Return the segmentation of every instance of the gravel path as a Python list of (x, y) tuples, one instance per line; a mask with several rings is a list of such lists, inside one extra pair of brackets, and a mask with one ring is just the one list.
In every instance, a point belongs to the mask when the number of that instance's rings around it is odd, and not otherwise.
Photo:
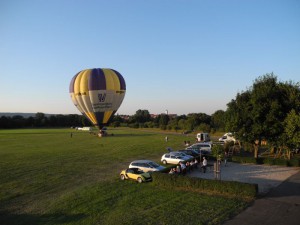
[[(300, 171), (300, 167), (294, 167), (274, 166), (266, 165), (246, 164), (242, 164), (230, 162), (226, 164), (228, 165), (221, 164), (221, 175), (220, 173), (221, 180), (236, 181), (247, 183), (254, 183), (258, 184), (258, 190), (260, 195), (263, 195), (267, 193), (272, 189), (280, 184), (291, 176), (295, 174)], [(203, 178), (208, 179), (215, 179), (213, 168), (207, 169), (206, 173), (201, 172), (200, 169), (195, 170), (188, 174), (190, 176)], [(208, 163), (213, 164), (213, 161)]]

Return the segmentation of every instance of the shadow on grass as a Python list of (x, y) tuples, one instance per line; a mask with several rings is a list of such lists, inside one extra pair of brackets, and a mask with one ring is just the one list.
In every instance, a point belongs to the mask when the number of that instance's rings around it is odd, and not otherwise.
[(52, 214), (45, 214), (41, 215), (35, 214), (18, 214), (12, 213), (5, 211), (1, 211), (0, 214), (0, 220), (2, 225), (23, 225), (28, 224), (32, 225), (43, 224), (62, 224), (66, 223), (77, 222), (87, 217), (85, 214), (74, 214), (68, 215), (60, 213)]

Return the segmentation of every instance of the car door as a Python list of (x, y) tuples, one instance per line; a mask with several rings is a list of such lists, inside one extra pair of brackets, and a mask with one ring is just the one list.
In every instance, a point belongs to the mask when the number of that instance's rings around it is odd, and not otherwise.
[(149, 165), (146, 163), (141, 163), (140, 169), (144, 171), (144, 172), (148, 172), (152, 170), (151, 169), (150, 165)]
[(174, 164), (176, 164), (180, 161), (179, 160), (175, 155), (171, 155), (169, 161), (169, 163)]
[(135, 174), (133, 170), (129, 169), (127, 169), (126, 174), (128, 177), (128, 178), (136, 180), (138, 178), (138, 174)]

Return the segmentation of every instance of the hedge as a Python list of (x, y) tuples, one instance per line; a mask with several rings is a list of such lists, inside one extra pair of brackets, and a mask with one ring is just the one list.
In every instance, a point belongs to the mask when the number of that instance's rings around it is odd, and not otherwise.
[(236, 156), (232, 156), (232, 162), (247, 163), (260, 164), (277, 165), (286, 166), (299, 167), (300, 165), (300, 159), (298, 158), (294, 158), (290, 160), (275, 158), (277, 159), (271, 158), (263, 158), (263, 157), (255, 159), (254, 157), (248, 157)]
[(177, 188), (190, 191), (194, 191), (203, 193), (208, 194), (215, 194), (237, 198), (248, 199), (252, 200), (257, 196), (258, 190), (258, 184), (252, 184), (244, 183), (233, 181), (211, 180), (185, 176), (181, 175), (160, 173), (152, 173), (153, 179), (152, 184), (156, 186), (162, 187), (170, 189)]

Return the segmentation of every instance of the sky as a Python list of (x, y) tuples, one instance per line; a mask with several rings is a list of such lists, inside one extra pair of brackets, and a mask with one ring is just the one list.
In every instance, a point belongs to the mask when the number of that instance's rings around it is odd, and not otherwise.
[(53, 0), (49, 1), (37, 0), (0, 0), (0, 112), (16, 112), (33, 113), (40, 112), (54, 114), (80, 114), (69, 96), (69, 84), (73, 76), (81, 70), (95, 68), (111, 68), (122, 74), (126, 82), (126, 94), (117, 114), (133, 115), (138, 109), (146, 109), (152, 114), (168, 113), (181, 115), (191, 113), (205, 113), (210, 115), (219, 110), (226, 110), (227, 104), (239, 93), (249, 89), (257, 78), (273, 72), (280, 81), (300, 82), (300, 1), (296, 0), (134, 0)]

